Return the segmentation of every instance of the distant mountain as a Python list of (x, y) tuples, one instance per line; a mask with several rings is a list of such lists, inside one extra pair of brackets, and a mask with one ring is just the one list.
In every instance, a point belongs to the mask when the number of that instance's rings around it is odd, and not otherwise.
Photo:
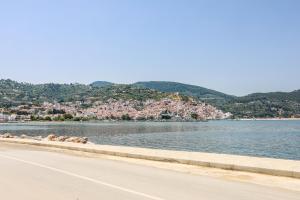
[(180, 83), (176, 82), (156, 81), (150, 81), (148, 82), (138, 82), (133, 84), (133, 85), (152, 89), (157, 90), (163, 92), (178, 92), (184, 95), (196, 97), (203, 100), (214, 99), (229, 100), (234, 98), (234, 96), (229, 95), (213, 90), (198, 86)]
[(261, 93), (255, 93), (247, 95), (248, 96), (240, 97), (241, 102), (242, 101), (261, 100), (269, 99), (267, 100), (280, 101), (294, 101), (300, 103), (300, 90), (294, 90), (296, 91), (288, 92), (279, 92)]
[(110, 82), (104, 81), (96, 81), (91, 84), (90, 85), (94, 87), (103, 87), (112, 85), (115, 84)]
[(241, 97), (236, 98), (233, 100), (227, 102), (219, 107), (221, 109), (228, 112), (232, 112), (236, 117), (243, 118), (249, 118), (256, 117), (254, 118), (271, 117), (290, 117), (294, 116), (296, 117), (300, 117), (300, 89), (292, 92), (282, 92), (260, 93), (256, 93)]

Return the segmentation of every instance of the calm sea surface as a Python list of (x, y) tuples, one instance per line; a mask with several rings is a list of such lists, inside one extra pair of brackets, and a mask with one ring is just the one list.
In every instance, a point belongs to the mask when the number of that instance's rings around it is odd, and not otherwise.
[(121, 145), (162, 149), (203, 152), (207, 152), (231, 154), (256, 156), (300, 160), (300, 121), (211, 121), (207, 122), (186, 122), (182, 123), (176, 122), (169, 122), (165, 123), (157, 122), (124, 122), (106, 123), (102, 122), (94, 123), (39, 123), (17, 124), (0, 124), (0, 133), (9, 132), (18, 135), (25, 134), (35, 136), (40, 135), (45, 136), (51, 133), (59, 135), (64, 135), (83, 136), (88, 137), (90, 141), (99, 144)]

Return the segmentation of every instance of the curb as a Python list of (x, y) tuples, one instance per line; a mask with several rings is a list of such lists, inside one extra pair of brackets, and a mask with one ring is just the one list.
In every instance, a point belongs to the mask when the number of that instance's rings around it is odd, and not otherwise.
[(241, 156), (222, 154), (175, 151), (151, 149), (130, 147), (116, 146), (85, 144), (65, 143), (59, 142), (37, 141), (25, 139), (8, 139), (0, 138), (0, 142), (31, 145), (45, 147), (57, 148), (76, 151), (109, 155), (114, 156), (124, 157), (148, 160), (183, 164), (206, 167), (218, 168), (221, 169), (257, 173), (270, 175), (296, 178), (300, 179), (300, 161), (296, 160), (290, 160), (267, 158), (262, 158), (245, 156)]

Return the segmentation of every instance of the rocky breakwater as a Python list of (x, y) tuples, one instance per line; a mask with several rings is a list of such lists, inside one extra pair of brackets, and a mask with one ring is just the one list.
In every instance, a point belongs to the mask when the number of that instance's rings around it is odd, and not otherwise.
[(72, 137), (66, 136), (56, 136), (55, 134), (51, 134), (49, 135), (48, 135), (46, 139), (49, 141), (67, 142), (77, 143), (81, 143), (84, 144), (88, 143), (88, 138), (86, 137), (78, 137), (70, 136)]
[(90, 143), (89, 141), (88, 143), (88, 138), (84, 137), (65, 136), (58, 136), (54, 134), (51, 134), (44, 138), (41, 136), (29, 136), (24, 134), (20, 136), (17, 136), (10, 133), (3, 133), (5, 134), (0, 134), (0, 138), (11, 139), (27, 139), (41, 141), (47, 141), (64, 142), (76, 143), (85, 144)]

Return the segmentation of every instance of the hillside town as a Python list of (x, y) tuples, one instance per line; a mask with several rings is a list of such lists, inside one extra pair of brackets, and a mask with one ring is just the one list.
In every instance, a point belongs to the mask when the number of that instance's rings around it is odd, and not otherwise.
[(164, 98), (160, 100), (150, 99), (146, 101), (130, 100), (118, 100), (110, 99), (104, 102), (100, 101), (90, 102), (92, 101), (87, 101), (83, 102), (79, 101), (74, 102), (54, 103), (45, 102), (41, 105), (21, 105), (16, 107), (6, 108), (0, 108), (0, 122), (19, 121), (60, 121), (71, 120), (75, 121), (98, 120), (144, 120), (159, 121), (163, 120), (184, 121), (198, 121), (218, 119), (225, 119), (231, 117), (231, 113), (224, 113), (212, 106), (192, 99), (186, 100), (170, 98)]

